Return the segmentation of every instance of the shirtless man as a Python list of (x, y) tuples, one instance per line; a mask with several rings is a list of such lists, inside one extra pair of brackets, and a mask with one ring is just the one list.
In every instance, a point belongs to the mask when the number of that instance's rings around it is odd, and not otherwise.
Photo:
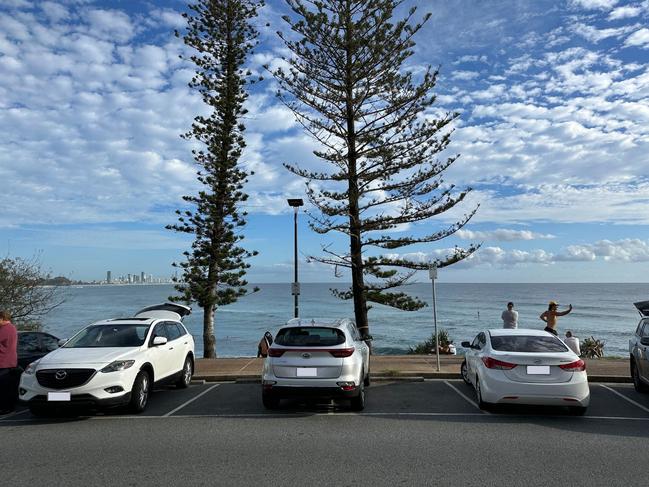
[(558, 304), (554, 301), (550, 301), (547, 312), (546, 310), (540, 315), (540, 319), (546, 323), (546, 326), (544, 330), (557, 336), (558, 334), (556, 330), (557, 321), (557, 317), (566, 315), (572, 311), (572, 305), (570, 304), (568, 309), (562, 312), (557, 311)]

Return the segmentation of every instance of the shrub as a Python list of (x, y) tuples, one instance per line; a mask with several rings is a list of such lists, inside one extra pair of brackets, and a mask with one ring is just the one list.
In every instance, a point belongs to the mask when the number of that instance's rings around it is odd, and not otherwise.
[[(428, 354), (435, 353), (436, 339), (434, 332), (430, 338), (421, 343), (417, 344), (414, 348), (410, 347), (407, 353), (410, 354)], [(440, 347), (440, 353), (449, 353), (448, 347), (454, 342), (450, 338), (448, 331), (445, 329), (441, 329), (438, 331)]]
[(581, 352), (580, 357), (589, 359), (596, 358), (602, 358), (605, 342), (594, 338), (592, 335), (590, 338), (586, 338), (583, 342), (580, 347)]

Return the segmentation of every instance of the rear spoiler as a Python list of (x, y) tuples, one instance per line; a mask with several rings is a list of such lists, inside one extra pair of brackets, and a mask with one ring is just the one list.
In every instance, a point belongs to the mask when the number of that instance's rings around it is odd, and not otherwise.
[(640, 301), (642, 302), (638, 302), (634, 303), (634, 305), (638, 310), (641, 315), (645, 317), (649, 317), (649, 301)]

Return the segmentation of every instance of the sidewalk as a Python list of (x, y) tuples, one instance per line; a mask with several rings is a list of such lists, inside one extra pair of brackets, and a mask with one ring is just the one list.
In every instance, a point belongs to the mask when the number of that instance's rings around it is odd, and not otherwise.
[[(374, 355), (371, 358), (371, 372), (372, 380), (422, 380), (426, 378), (453, 379), (460, 378), (460, 367), (463, 357), (459, 356), (440, 356), (440, 372), (436, 372), (436, 356), (414, 355), (386, 356)], [(211, 382), (226, 381), (254, 382), (260, 379), (263, 361), (261, 358), (218, 358), (216, 359), (197, 359), (195, 369), (194, 380), (203, 380)], [(594, 359), (586, 360), (589, 382), (631, 382), (628, 359)]]

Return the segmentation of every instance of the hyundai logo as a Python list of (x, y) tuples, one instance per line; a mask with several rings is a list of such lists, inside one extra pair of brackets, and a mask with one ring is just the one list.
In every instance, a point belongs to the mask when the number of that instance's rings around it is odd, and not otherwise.
[(55, 374), (55, 378), (58, 380), (64, 380), (67, 376), (68, 375), (66, 371), (64, 370), (58, 370)]
[(311, 354), (307, 352), (306, 352), (302, 354), (302, 357), (306, 359), (309, 359), (311, 356)]

